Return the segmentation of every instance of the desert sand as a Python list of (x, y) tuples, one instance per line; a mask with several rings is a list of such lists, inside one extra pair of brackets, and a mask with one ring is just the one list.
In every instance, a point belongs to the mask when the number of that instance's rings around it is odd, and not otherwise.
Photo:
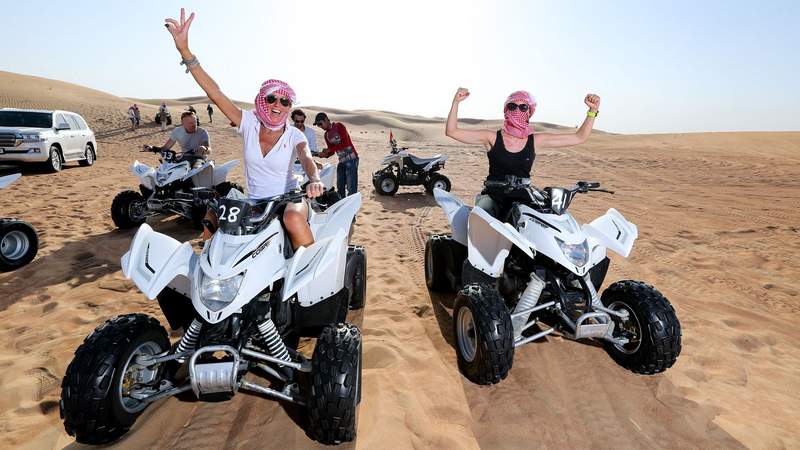
[[(675, 306), (683, 328), (683, 352), (674, 367), (656, 376), (635, 375), (617, 366), (599, 346), (550, 337), (518, 349), (509, 378), (490, 388), (471, 384), (457, 372), (451, 325), (453, 295), (432, 294), (425, 288), (422, 255), (427, 234), (448, 231), (443, 213), (421, 187), (405, 187), (393, 198), (375, 196), (370, 177), (388, 148), (388, 130), (421, 157), (445, 152), (450, 158), (443, 172), (453, 180), (453, 192), (470, 203), (488, 169), (483, 149), (461, 145), (444, 137), (442, 120), (375, 111), (343, 111), (327, 108), (333, 120), (345, 122), (361, 156), (359, 188), (364, 198), (352, 241), (368, 248), (368, 297), (361, 324), (364, 336), (363, 389), (357, 440), (343, 448), (800, 448), (800, 352), (799, 348), (800, 278), (795, 256), (800, 249), (800, 133), (719, 133), (644, 135), (593, 134), (585, 145), (559, 150), (537, 149), (535, 184), (568, 186), (578, 179), (599, 181), (617, 193), (577, 197), (570, 211), (583, 223), (614, 207), (639, 227), (639, 238), (628, 260), (614, 254), (606, 285), (618, 279), (643, 279), (659, 288)], [(161, 318), (157, 303), (148, 301), (120, 272), (119, 261), (135, 232), (115, 230), (108, 211), (114, 194), (138, 185), (128, 166), (136, 159), (154, 165), (156, 156), (136, 153), (142, 144), (160, 145), (167, 137), (151, 120), (160, 98), (142, 107), (143, 128), (128, 132), (125, 111), (132, 100), (57, 81), (0, 72), (0, 107), (56, 108), (76, 111), (86, 118), (98, 138), (98, 160), (92, 168), (69, 164), (62, 173), (48, 174), (26, 166), (21, 179), (0, 194), (0, 216), (27, 219), (40, 232), (41, 250), (30, 266), (0, 276), (0, 448), (81, 448), (64, 431), (58, 412), (61, 379), (76, 347), (101, 322), (118, 314), (142, 312)], [(317, 445), (305, 436), (297, 410), (263, 398), (241, 393), (229, 402), (209, 404), (171, 397), (150, 407), (115, 448), (309, 448)], [(241, 158), (241, 141), (218, 110), (210, 130), (216, 162)], [(148, 221), (157, 230), (195, 243), (200, 235), (175, 217)], [(207, 127), (204, 98), (169, 101), (173, 113), (193, 101)], [(499, 122), (474, 121), (468, 126), (497, 128)], [(241, 166), (233, 171), (233, 181), (244, 182)], [(568, 128), (536, 123), (537, 130)], [(19, 170), (2, 165), (0, 176)], [(320, 108), (308, 107), (309, 117)]]

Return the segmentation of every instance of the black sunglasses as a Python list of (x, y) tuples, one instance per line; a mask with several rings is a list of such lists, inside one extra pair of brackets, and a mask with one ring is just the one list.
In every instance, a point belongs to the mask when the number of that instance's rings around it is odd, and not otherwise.
[[(272, 94), (270, 94), (265, 97), (267, 104), (274, 104), (278, 98), (278, 97)], [(280, 97), (280, 102), (282, 106), (287, 107), (291, 104), (290, 100), (284, 97)]]
[(524, 104), (508, 103), (505, 107), (510, 111), (515, 111), (518, 107), (521, 112), (525, 112), (529, 110), (529, 106), (528, 104)]

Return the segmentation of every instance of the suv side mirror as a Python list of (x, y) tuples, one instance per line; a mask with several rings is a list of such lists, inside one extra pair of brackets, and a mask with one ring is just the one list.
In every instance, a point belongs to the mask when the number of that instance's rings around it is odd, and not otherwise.
[(66, 122), (62, 122), (56, 126), (56, 131), (65, 130), (71, 129), (70, 128), (70, 127)]

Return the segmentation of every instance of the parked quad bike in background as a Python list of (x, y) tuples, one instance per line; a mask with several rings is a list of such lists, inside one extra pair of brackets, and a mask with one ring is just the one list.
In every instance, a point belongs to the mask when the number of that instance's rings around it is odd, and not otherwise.
[[(26, 265), (32, 261), (38, 252), (38, 236), (34, 228), (29, 223), (16, 219), (8, 218), (0, 219), (0, 272), (5, 272), (14, 270)], [(0, 177), (0, 189), (5, 188), (16, 180), (21, 177), (21, 174), (13, 174), (6, 176)]]
[(381, 162), (383, 168), (373, 173), (372, 180), (376, 192), (381, 195), (394, 195), (401, 185), (409, 186), (414, 185), (421, 185), (425, 187), (426, 192), (431, 193), (435, 189), (446, 191), (451, 191), (451, 181), (439, 172), (444, 166), (448, 156), (439, 154), (429, 158), (420, 158), (408, 152), (408, 147), (398, 147), (390, 132), (390, 152)]
[[(162, 121), (161, 114), (162, 116), (161, 112), (159, 112), (155, 114), (154, 120), (156, 124), (160, 125)], [(169, 125), (168, 126), (172, 124), (172, 118), (170, 113), (169, 112), (165, 112), (164, 114), (166, 119), (166, 125)]]

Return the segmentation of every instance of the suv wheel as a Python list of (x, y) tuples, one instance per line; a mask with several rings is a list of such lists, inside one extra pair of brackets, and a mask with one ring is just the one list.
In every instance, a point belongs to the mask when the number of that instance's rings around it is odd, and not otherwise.
[(51, 145), (49, 152), (49, 157), (46, 163), (47, 167), (50, 172), (55, 173), (61, 171), (63, 167), (63, 161), (60, 154), (58, 147)]
[(79, 161), (79, 164), (84, 167), (93, 165), (95, 158), (94, 151), (91, 144), (87, 143), (85, 149), (84, 160)]

